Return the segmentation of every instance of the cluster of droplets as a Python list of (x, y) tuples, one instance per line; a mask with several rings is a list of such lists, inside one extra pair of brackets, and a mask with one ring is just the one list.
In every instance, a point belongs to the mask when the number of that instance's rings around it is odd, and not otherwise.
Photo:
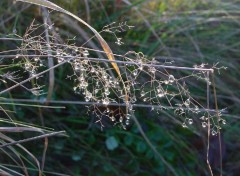
[(58, 49), (56, 50), (57, 62), (60, 63), (64, 62), (64, 60), (65, 60), (63, 56), (64, 56), (64, 53), (62, 49)]
[(32, 88), (27, 90), (30, 91), (33, 95), (38, 96), (39, 96), (43, 94), (43, 91), (42, 87), (44, 86), (39, 85), (38, 81), (39, 77), (41, 77), (42, 76), (38, 76), (38, 71), (39, 73), (38, 69), (40, 68), (45, 66), (44, 65), (42, 61), (39, 57), (32, 57), (34, 58), (23, 59), (24, 65), (23, 63), (24, 67), (22, 68), (24, 68), (26, 72), (28, 72), (30, 78), (34, 77), (35, 80)]
[[(184, 118), (183, 123), (183, 127), (187, 127), (195, 122), (188, 114), (199, 114), (199, 105), (194, 102), (187, 89), (184, 82), (180, 82), (181, 78), (176, 77), (165, 70), (155, 66), (159, 62), (154, 59), (152, 60), (145, 57), (144, 53), (138, 52), (130, 51), (124, 55), (122, 60), (125, 61), (132, 62), (132, 65), (128, 63), (126, 64), (118, 65), (121, 72), (122, 78), (120, 79), (114, 68), (109, 64), (108, 68), (103, 66), (103, 64), (95, 60), (91, 60), (89, 50), (85, 48), (72, 45), (60, 45), (56, 46), (54, 41), (47, 44), (40, 35), (36, 41), (29, 35), (25, 35), (25, 40), (26, 44), (22, 44), (22, 54), (27, 53), (31, 49), (43, 55), (49, 54), (47, 48), (51, 48), (58, 64), (65, 62), (68, 58), (68, 63), (72, 66), (73, 74), (68, 78), (74, 78), (74, 85), (73, 89), (76, 94), (81, 94), (86, 102), (98, 102), (106, 107), (111, 105), (111, 103), (125, 103), (129, 112), (133, 111), (133, 104), (138, 103), (142, 103), (146, 105), (153, 105), (161, 107), (167, 106), (171, 108), (176, 107), (175, 114)], [(99, 118), (102, 116), (108, 116), (111, 122), (120, 123), (125, 128), (129, 125), (131, 120), (129, 114), (121, 113), (117, 118), (111, 113), (107, 109), (105, 113), (94, 111)], [(36, 75), (39, 67), (45, 66), (39, 57), (33, 58), (24, 58), (24, 69), (28, 72), (31, 77)], [(122, 32), (132, 27), (124, 23), (117, 24), (113, 23), (104, 27), (103, 31), (114, 34), (116, 40), (116, 44), (121, 45), (123, 44), (122, 39), (116, 36), (116, 32)], [(208, 126), (208, 118), (214, 118), (211, 116), (209, 117), (205, 115), (200, 118), (203, 129)], [(213, 133), (217, 131), (220, 128), (212, 122), (211, 127)], [(32, 89), (33, 94), (38, 94), (40, 85)], [(203, 68), (204, 64), (200, 66), (196, 66), (196, 68)], [(225, 120), (221, 119), (221, 123), (226, 124)], [(158, 109), (152, 106), (152, 110)], [(200, 75), (195, 74), (198, 79)], [(69, 56), (71, 56), (72, 60), (69, 60)], [(16, 58), (20, 56), (17, 54)]]
[[(74, 82), (75, 80), (75, 85), (73, 89), (75, 93), (83, 95), (85, 97), (85, 101), (93, 101), (98, 103), (102, 103), (104, 105), (109, 105), (109, 103), (113, 102), (117, 102), (117, 98), (122, 96), (122, 98), (124, 93), (123, 89), (119, 86), (119, 80), (115, 78), (113, 78), (107, 70), (102, 67), (101, 66), (98, 62), (88, 60), (89, 52), (89, 51), (85, 49), (80, 50), (82, 51), (78, 51), (78, 55), (75, 55), (74, 58), (70, 63), (73, 69), (74, 74), (69, 77), (75, 77)], [(77, 49), (75, 47), (75, 53), (77, 53)]]
[[(210, 112), (206, 111), (203, 111), (203, 113), (200, 112), (198, 105), (196, 105), (192, 102), (190, 98), (187, 98), (182, 104), (178, 104), (179, 107), (174, 111), (176, 115), (177, 115), (184, 118), (183, 122), (182, 123), (182, 127), (186, 128), (194, 123), (193, 119), (188, 117), (188, 115), (192, 114), (192, 115), (196, 116), (197, 114), (204, 114), (199, 117), (200, 123), (202, 128), (210, 128), (211, 134), (211, 135), (215, 136), (219, 132), (217, 131), (221, 129), (221, 125), (225, 125), (226, 124), (226, 120), (220, 117), (223, 115), (220, 113), (217, 114), (219, 115), (213, 114), (213, 116)], [(219, 123), (216, 123), (214, 119), (215, 118), (219, 119)]]
[(73, 88), (73, 89), (76, 94), (80, 94), (84, 96), (86, 102), (88, 102), (95, 98), (94, 97), (93, 93), (89, 88), (88, 90), (89, 84), (87, 77), (90, 68), (89, 67), (87, 58), (89, 54), (88, 50), (84, 50), (78, 51), (79, 50), (75, 48), (74, 50), (80, 54), (77, 57), (75, 54), (75, 59), (71, 62), (70, 63), (73, 69), (74, 73), (74, 74), (77, 78), (75, 80), (76, 84)]
[[(33, 95), (38, 96), (43, 94), (43, 90), (42, 88), (44, 87), (41, 82), (42, 80), (38, 79), (43, 76), (39, 74), (42, 71), (46, 68), (45, 59), (43, 58), (48, 58), (49, 53), (50, 54), (49, 48), (53, 47), (55, 43), (50, 44), (44, 39), (46, 38), (41, 35), (31, 36), (34, 35), (35, 31), (42, 27), (40, 26), (42, 25), (36, 25), (32, 22), (31, 24), (27, 29), (25, 34), (23, 35), (22, 40), (21, 46), (18, 48), (17, 53), (15, 59), (28, 74), (31, 79), (33, 80), (32, 84), (32, 88), (28, 88), (24, 86), (21, 86), (25, 89), (31, 92)], [(53, 38), (53, 36), (51, 40), (55, 40)]]
[[(111, 127), (112, 125), (116, 126), (116, 125), (126, 130), (131, 123), (131, 116), (128, 112), (128, 114), (125, 114), (122, 108), (115, 106), (106, 106), (103, 111), (102, 108), (102, 106), (95, 106), (94, 109), (94, 116), (98, 118), (98, 120), (96, 120), (96, 123), (99, 123), (102, 129), (103, 128), (104, 128), (106, 123), (106, 119), (108, 121), (107, 123), (111, 122)], [(92, 112), (91, 108), (88, 109)]]
[(175, 77), (173, 75), (169, 75), (167, 79), (165, 80), (164, 81), (164, 82), (166, 85), (171, 84), (173, 84), (175, 80)]
[[(169, 92), (168, 89), (171, 89), (172, 84), (175, 82), (175, 79), (173, 75), (169, 75), (165, 80), (157, 80), (154, 75), (154, 77), (151, 81), (143, 83), (142, 87), (141, 85), (141, 90), (140, 95), (143, 99), (144, 102), (148, 102), (152, 104), (161, 103), (162, 101), (162, 99), (172, 99), (176, 96), (179, 95), (179, 92)], [(153, 74), (157, 71), (149, 67), (149, 71)]]
[(186, 128), (188, 125), (192, 125), (193, 123), (193, 119), (191, 118), (185, 118), (185, 120), (182, 124), (182, 127)]
[(165, 96), (165, 92), (163, 88), (161, 87), (163, 86), (158, 86), (157, 89), (157, 95), (160, 99), (161, 98)]
[(182, 124), (183, 127), (186, 128), (191, 125), (192, 125), (194, 121), (193, 120), (193, 119), (187, 116), (191, 113), (196, 115), (197, 114), (200, 112), (199, 109), (198, 105), (197, 105), (192, 102), (190, 97), (186, 98), (182, 103), (183, 104), (177, 104), (178, 108), (175, 109), (174, 113), (179, 116), (184, 118), (184, 120)]

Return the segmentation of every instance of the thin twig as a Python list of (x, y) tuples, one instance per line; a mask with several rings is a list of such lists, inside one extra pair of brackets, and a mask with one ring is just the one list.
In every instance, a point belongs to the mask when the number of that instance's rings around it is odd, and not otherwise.
[(43, 132), (42, 129), (33, 127), (0, 127), (0, 132), (8, 132), (12, 133), (17, 132), (17, 133), (26, 131), (30, 131), (41, 132), (42, 133)]
[(40, 139), (48, 137), (55, 136), (60, 134), (64, 134), (66, 132), (64, 131), (60, 131), (58, 132), (54, 132), (47, 134), (40, 135), (38, 136), (25, 139), (21, 140), (8, 143), (1, 145), (0, 144), (0, 148), (3, 148), (9, 146), (18, 144), (27, 142)]
[[(105, 106), (119, 106), (123, 107), (128, 105), (125, 103), (118, 103), (112, 102), (107, 105), (102, 103), (96, 102), (77, 101), (71, 101), (63, 100), (65, 101), (59, 100), (52, 100), (48, 102), (54, 104), (71, 104), (84, 105), (88, 105)], [(144, 108), (165, 109), (175, 109), (179, 107), (157, 105), (141, 104), (130, 104), (134, 107), (139, 108), (143, 107)], [(25, 99), (11, 99), (3, 98), (5, 99), (0, 99), (0, 103), (2, 101), (9, 102), (9, 101), (14, 102), (18, 102), (35, 103), (40, 103), (44, 104), (46, 102), (43, 100)], [(208, 109), (200, 108), (199, 111), (202, 112), (209, 112), (216, 113), (215, 109)], [(226, 109), (223, 109), (221, 110), (218, 111), (222, 113), (227, 113)], [(187, 110), (194, 110), (194, 108), (186, 108), (182, 107), (182, 109)]]
[(46, 154), (48, 146), (48, 137), (45, 137), (44, 140), (44, 147), (42, 157), (41, 170), (42, 174), (44, 172), (44, 168), (45, 164)]
[[(207, 147), (207, 163), (211, 176), (213, 176), (212, 168), (211, 167), (209, 160), (209, 155), (210, 139), (210, 127), (211, 129), (210, 124), (210, 114), (208, 113), (207, 112), (208, 116), (208, 132)], [(207, 82), (207, 109), (211, 108), (210, 107), (209, 100), (210, 102), (210, 87), (209, 89), (210, 85), (208, 80)], [(207, 78), (209, 81), (209, 73), (207, 73)]]
[[(59, 108), (63, 109), (66, 107), (62, 106), (53, 106), (39, 105), (26, 104), (12, 103), (6, 103), (0, 102), (0, 105), (7, 105), (22, 106), (34, 107), (39, 108), (50, 108), (55, 109), (55, 108), (59, 109)], [(11, 99), (10, 100), (11, 102)]]
[[(214, 97), (215, 107), (217, 118), (218, 127), (220, 127), (220, 119), (218, 107), (217, 97), (216, 90), (215, 82), (214, 77), (214, 73), (212, 73), (212, 79), (213, 89)], [(222, 165), (222, 147), (221, 136), (221, 132), (219, 128), (217, 128), (218, 138), (219, 144), (220, 158), (219, 162), (220, 166), (220, 176), (222, 176), (222, 168), (223, 170)]]
[[(134, 65), (140, 65), (148, 67), (162, 68), (178, 70), (185, 70), (198, 71), (202, 71), (213, 72), (214, 70), (210, 68), (199, 68), (185, 67), (171, 66), (155, 64), (146, 64), (142, 63), (142, 64), (136, 62), (130, 61), (126, 61), (110, 60), (99, 58), (90, 58), (74, 56), (61, 56), (63, 58), (72, 58), (71, 60), (75, 58), (87, 60), (92, 61), (108, 62), (113, 63), (125, 64)], [(41, 55), (18, 55), (18, 58), (23, 57), (45, 57), (47, 56)], [(7, 58), (14, 58), (17, 56), (15, 55), (0, 55), (0, 57)], [(60, 57), (56, 55), (55, 55), (49, 55), (52, 57)]]

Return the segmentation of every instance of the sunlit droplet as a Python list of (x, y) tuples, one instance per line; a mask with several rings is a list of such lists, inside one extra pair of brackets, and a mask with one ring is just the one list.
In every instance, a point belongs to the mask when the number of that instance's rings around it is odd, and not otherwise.
[(29, 71), (31, 70), (31, 64), (28, 62), (26, 62), (25, 65), (24, 65), (26, 70)]
[(155, 111), (153, 110), (155, 109), (153, 105), (151, 108), (151, 111)]
[(83, 56), (86, 57), (90, 54), (89, 53), (88, 50), (84, 50), (83, 52)]
[(169, 75), (169, 82), (172, 83), (176, 80), (175, 79), (173, 75)]
[(128, 126), (130, 124), (130, 120), (126, 120), (125, 124)]
[(79, 64), (75, 64), (74, 69), (76, 72), (80, 71), (80, 65)]
[(184, 104), (187, 108), (190, 104), (190, 99), (187, 99), (184, 103)]
[(17, 34), (17, 31), (15, 27), (13, 30), (13, 34)]
[(138, 72), (137, 68), (136, 70), (133, 71), (133, 75), (136, 76), (137, 76)]
[(134, 105), (130, 104), (128, 106), (129, 111), (132, 111), (133, 110), (133, 106)]
[(146, 94), (145, 93), (143, 90), (141, 93), (141, 97), (142, 97)]
[(207, 123), (206, 122), (202, 122), (202, 126), (203, 128), (207, 127)]
[(205, 120), (205, 116), (203, 116), (199, 118), (201, 119), (199, 120)]
[(222, 122), (223, 126), (224, 125), (226, 124), (226, 120), (223, 119)]
[(164, 97), (165, 93), (161, 88), (158, 88), (157, 91), (158, 92), (157, 96), (161, 98), (162, 97)]
[(121, 40), (121, 38), (117, 38), (117, 41), (115, 43), (119, 45), (119, 46), (123, 44), (124, 44)]
[(106, 88), (104, 93), (106, 96), (110, 94), (110, 92), (108, 88), (107, 89)]
[(99, 89), (95, 89), (94, 92), (96, 95), (99, 91)]
[(95, 71), (94, 67), (92, 67), (90, 72), (92, 73), (96, 72)]
[(126, 116), (126, 119), (128, 119), (128, 121), (131, 117), (130, 113), (129, 115), (128, 113)]
[(103, 99), (103, 103), (104, 105), (108, 105), (110, 103), (109, 98), (108, 99), (107, 97)]
[(211, 131), (212, 136), (214, 136), (218, 133), (214, 130)]
[(120, 116), (119, 121), (121, 124), (123, 122), (123, 118), (124, 117)]
[(156, 71), (155, 67), (151, 67), (150, 66), (149, 71), (154, 74)]
[(65, 60), (63, 58), (58, 58), (58, 63), (61, 63)]
[(191, 125), (193, 124), (193, 119), (189, 118), (188, 120), (188, 124)]
[(38, 56), (37, 58), (36, 56), (34, 59), (35, 62), (38, 62), (39, 60)]
[(194, 110), (197, 112), (199, 111), (199, 107), (196, 105)]
[(183, 123), (182, 124), (183, 129), (184, 128), (188, 127), (187, 126), (185, 122)]
[(110, 118), (112, 122), (116, 120), (114, 116), (111, 116)]
[(168, 85), (166, 84), (169, 84), (169, 80), (165, 80), (164, 83), (164, 84)]
[(87, 95), (85, 98), (86, 103), (87, 102), (91, 101), (90, 100), (90, 99)]

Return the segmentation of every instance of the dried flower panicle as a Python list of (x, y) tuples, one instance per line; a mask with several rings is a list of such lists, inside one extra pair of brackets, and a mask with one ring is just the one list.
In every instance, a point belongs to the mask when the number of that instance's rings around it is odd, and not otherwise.
[[(73, 81), (73, 91), (78, 94), (84, 97), (85, 102), (93, 103), (92, 108), (89, 108), (95, 115), (98, 119), (97, 121), (103, 126), (101, 122), (103, 117), (108, 117), (113, 124), (119, 124), (125, 129), (131, 122), (131, 114), (138, 105), (150, 107), (152, 111), (159, 112), (166, 109), (174, 109), (174, 113), (182, 120), (182, 126), (187, 127), (193, 124), (196, 120), (191, 117), (193, 116), (201, 121), (201, 126), (204, 128), (210, 125), (213, 132), (220, 128), (216, 122), (216, 114), (211, 113), (192, 96), (187, 86), (187, 80), (194, 77), (196, 81), (204, 81), (210, 85), (210, 81), (205, 70), (200, 71), (206, 65), (194, 66), (195, 70), (187, 76), (182, 77), (174, 73), (174, 67), (171, 62), (161, 62), (155, 59), (148, 58), (141, 52), (130, 51), (123, 55), (115, 55), (122, 78), (119, 78), (114, 69), (107, 59), (101, 58), (94, 58), (94, 53), (101, 52), (83, 46), (79, 47), (73, 44), (57, 44), (55, 36), (50, 36), (50, 41), (46, 42), (42, 32), (34, 36), (34, 31), (40, 30), (42, 26), (32, 23), (22, 38), (22, 44), (17, 50), (15, 61), (21, 59), (19, 62), (22, 67), (29, 75), (29, 77), (34, 77), (35, 83), (35, 87), (28, 89), (35, 95), (41, 95), (42, 91), (42, 86), (38, 84), (39, 75), (37, 76), (40, 71), (47, 68), (44, 58), (51, 57), (55, 60), (55, 64), (69, 64), (72, 69), (72, 73), (65, 76)], [(122, 40), (115, 33), (122, 32), (132, 27), (123, 22), (117, 25), (114, 23), (104, 27), (103, 31), (114, 35), (117, 41), (115, 42), (119, 45), (123, 44)], [(108, 110), (108, 106), (117, 106), (113, 112)], [(126, 112), (122, 106), (127, 106), (129, 112)], [(100, 109), (101, 106), (107, 107), (104, 110)], [(224, 119), (221, 119), (222, 124), (226, 123)], [(108, 68), (103, 64), (104, 62), (108, 64)], [(126, 103), (126, 94), (128, 100)]]

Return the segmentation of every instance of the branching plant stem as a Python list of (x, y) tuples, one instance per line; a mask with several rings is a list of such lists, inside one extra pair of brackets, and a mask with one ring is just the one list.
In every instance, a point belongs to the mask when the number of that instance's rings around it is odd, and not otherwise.
[[(202, 71), (213, 72), (213, 69), (205, 68), (197, 68), (187, 67), (171, 66), (155, 64), (144, 64), (143, 62), (142, 66), (150, 67), (161, 68), (177, 70), (181, 70), (198, 71)], [(60, 56), (63, 58), (72, 58), (72, 61), (75, 58), (87, 60), (92, 61), (98, 61), (102, 62), (117, 63), (122, 64), (135, 65), (139, 65), (139, 63), (130, 61), (124, 61), (114, 60), (110, 60), (99, 58), (93, 58), (87, 57), (89, 58), (83, 57), (65, 56)], [(19, 58), (24, 57), (45, 57), (47, 56), (41, 55), (18, 55)], [(17, 56), (15, 55), (0, 55), (0, 57), (7, 58), (14, 58)], [(51, 57), (59, 57), (56, 55), (48, 55)]]

